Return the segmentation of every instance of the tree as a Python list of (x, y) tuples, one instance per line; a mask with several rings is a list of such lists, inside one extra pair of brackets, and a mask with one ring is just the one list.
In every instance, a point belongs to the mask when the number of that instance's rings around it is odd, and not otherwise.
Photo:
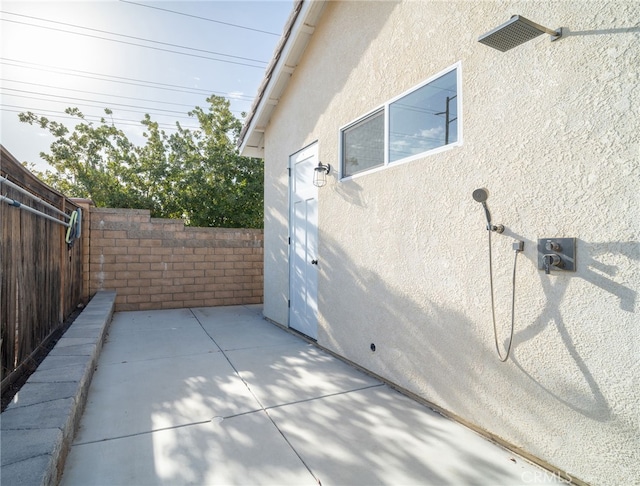
[[(197, 107), (188, 114), (198, 120), (199, 128), (194, 130), (186, 129), (176, 122), (176, 132), (168, 135), (147, 114), (142, 122), (146, 144), (140, 147), (130, 142), (124, 132), (103, 117), (99, 124), (90, 123), (77, 108), (69, 108), (65, 112), (79, 119), (72, 132), (63, 124), (27, 112), (19, 115), (21, 121), (47, 129), (57, 139), (50, 145), (50, 153), (40, 154), (54, 170), (36, 174), (47, 183), (68, 195), (91, 198), (98, 207), (112, 207), (149, 209), (153, 217), (183, 218), (188, 226), (202, 226), (261, 228), (263, 224), (263, 166), (261, 160), (240, 156), (236, 147), (242, 123), (230, 112), (228, 100), (217, 96), (207, 98), (208, 110)], [(111, 110), (105, 110), (106, 115), (111, 115)]]

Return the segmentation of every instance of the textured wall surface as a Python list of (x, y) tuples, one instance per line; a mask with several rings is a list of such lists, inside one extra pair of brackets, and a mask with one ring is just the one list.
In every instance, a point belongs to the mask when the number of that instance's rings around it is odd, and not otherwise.
[(263, 285), (262, 230), (184, 227), (183, 221), (151, 218), (148, 210), (91, 208), (89, 230), (85, 235), (89, 242), (89, 276), (90, 295), (101, 289), (117, 290), (116, 311), (250, 304), (262, 303)]
[[(459, 61), (462, 71), (461, 145), (436, 154), (343, 181), (333, 171), (328, 185), (319, 191), (319, 343), (398, 384), (471, 423), (585, 481), (597, 484), (633, 484), (640, 475), (639, 358), (640, 204), (640, 3), (636, 2), (331, 2), (269, 125), (266, 136), (265, 315), (276, 321), (287, 324), (288, 271), (287, 258), (287, 157), (318, 139), (321, 161), (339, 167), (339, 128)], [(470, 195), (478, 187), (489, 188), (492, 218), (508, 228), (502, 235), (493, 234), (494, 271), (499, 341), (503, 347), (509, 335), (514, 238), (525, 241), (518, 263), (514, 341), (511, 359), (501, 364), (494, 350), (484, 212)], [(565, 27), (565, 37), (552, 44), (546, 34), (503, 54), (477, 42), (478, 37), (518, 13), (550, 28)], [(537, 268), (537, 238), (577, 237), (577, 272), (546, 275)]]

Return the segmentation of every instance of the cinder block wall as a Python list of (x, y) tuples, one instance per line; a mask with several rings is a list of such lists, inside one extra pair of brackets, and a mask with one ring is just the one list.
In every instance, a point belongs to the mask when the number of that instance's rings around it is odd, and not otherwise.
[(149, 210), (91, 208), (88, 239), (89, 251), (89, 290), (91, 295), (102, 289), (113, 289), (117, 291), (116, 311), (249, 304), (261, 303), (263, 294), (263, 230), (185, 227), (182, 220), (159, 219), (151, 218)]

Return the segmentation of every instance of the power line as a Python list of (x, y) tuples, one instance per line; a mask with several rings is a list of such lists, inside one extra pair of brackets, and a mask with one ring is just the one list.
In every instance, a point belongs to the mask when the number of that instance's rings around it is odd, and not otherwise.
[[(194, 119), (191, 117), (185, 116), (167, 115), (169, 114), (150, 112), (152, 111), (141, 111), (122, 108), (117, 109), (123, 112), (153, 115), (158, 116), (166, 117), (170, 116), (173, 118)], [(21, 98), (29, 99), (39, 101), (44, 101), (53, 103), (66, 104), (61, 101), (50, 100), (36, 97), (26, 96), (21, 96)], [(79, 106), (91, 108), (96, 108), (104, 110), (106, 107), (103, 105), (95, 105), (83, 103)]]
[[(76, 102), (101, 103), (105, 105), (115, 106), (129, 108), (136, 108), (146, 110), (153, 110), (155, 113), (149, 113), (163, 116), (167, 116), (157, 112), (159, 111), (173, 114), (177, 114), (184, 118), (189, 118), (184, 111), (169, 110), (160, 108), (142, 106), (110, 102), (106, 102), (101, 100), (87, 99), (65, 96), (32, 91), (22, 90), (11, 88), (3, 88), (4, 91), (8, 91), (52, 97), (52, 98), (67, 99)], [(64, 101), (52, 100), (29, 96), (23, 95), (24, 94), (15, 95), (8, 93), (9, 96), (13, 96), (52, 102), (65, 103)], [(196, 108), (193, 106), (189, 111)]]
[[(162, 83), (157, 82), (110, 75), (66, 68), (62, 68), (35, 63), (31, 63), (12, 59), (0, 58), (0, 64), (6, 64), (15, 67), (26, 69), (30, 69), (56, 73), (59, 74), (110, 82), (163, 90), (193, 94), (206, 94), (204, 95), (219, 94), (225, 96), (228, 94), (222, 92)], [(250, 101), (252, 98), (246, 95), (241, 95), (246, 101)], [(25, 65), (16, 64), (14, 63), (20, 63)]]
[(118, 0), (121, 2), (161, 11), (168, 12), (174, 14), (198, 19), (220, 24), (242, 29), (256, 32), (270, 35), (280, 37), (281, 34), (276, 33), (257, 29), (217, 20), (185, 13), (177, 11), (167, 9), (155, 6), (147, 5), (139, 3), (126, 0)]
[[(186, 119), (193, 119), (193, 117), (184, 116), (178, 115), (171, 115), (164, 113), (159, 113), (148, 110), (142, 111), (129, 109), (120, 107), (116, 109), (117, 111), (133, 113), (153, 115), (157, 116), (166, 117)], [(39, 101), (62, 104), (69, 108), (69, 104), (62, 101), (51, 100), (43, 98), (28, 96), (19, 96), (21, 98)], [(81, 107), (96, 108), (104, 110), (104, 109), (109, 108), (104, 105), (97, 105), (85, 103), (80, 103), (75, 105), (77, 105)]]
[[(47, 19), (21, 14), (14, 13), (10, 12), (0, 11), (3, 14), (7, 14), (60, 25), (116, 36), (157, 44), (188, 50), (227, 57), (264, 64), (267, 65), (266, 61), (259, 60), (250, 58), (201, 49), (185, 46), (159, 41), (123, 34), (103, 30)], [(25, 24), (37, 27), (50, 28), (45, 26), (40, 26), (36, 24)], [(85, 35), (85, 34), (62, 30), (64, 32), (72, 33), (80, 35)], [(6, 20), (10, 22), (15, 22), (17, 21)], [(109, 41), (113, 39), (105, 39)], [(102, 37), (97, 38), (104, 39)]]
[[(65, 96), (32, 91), (15, 89), (13, 88), (3, 88), (4, 91), (11, 91), (20, 93), (33, 94), (43, 96), (47, 96), (55, 98), (71, 100), (77, 102), (103, 103), (115, 106), (133, 108), (137, 108), (146, 110), (149, 109), (175, 114), (185, 115), (184, 111), (169, 110), (158, 108), (149, 108), (149, 107), (110, 102), (110, 103), (98, 100), (87, 99)], [(50, 100), (22, 95), (12, 95), (17, 96), (44, 101), (49, 101), (62, 103), (65, 101)]]
[[(128, 112), (161, 116), (171, 116), (175, 118), (194, 119), (183, 112), (170, 110), (166, 110), (158, 108), (151, 108), (127, 105), (115, 103), (109, 105), (120, 106), (119, 110)], [(70, 99), (73, 101), (86, 101), (83, 103), (79, 103), (80, 105), (95, 108), (103, 109), (108, 108), (107, 103), (97, 100), (84, 100), (68, 97), (57, 96), (57, 97)], [(14, 95), (10, 93), (6, 95), (22, 98), (55, 103), (65, 104), (67, 102), (31, 96), (21, 95)], [(51, 95), (44, 93), (33, 93), (51, 97), (55, 97), (58, 95)], [(131, 110), (126, 108), (140, 108), (146, 111)], [(101, 105), (94, 105), (88, 104), (85, 102), (94, 103), (105, 103)], [(241, 113), (236, 110), (230, 110), (234, 113)], [(167, 113), (159, 113), (156, 111), (163, 111)], [(174, 115), (166, 114), (170, 113)]]
[(104, 40), (153, 50), (162, 52), (166, 52), (209, 60), (230, 64), (238, 65), (260, 69), (264, 69), (264, 66), (259, 66), (235, 61), (213, 58), (205, 56), (155, 47), (114, 39), (111, 39), (86, 33), (74, 32), (67, 30), (33, 24), (1, 18), (2, 21), (24, 25), (46, 29), (66, 33)]
[[(17, 108), (15, 109), (10, 109), (0, 108), (3, 111), (9, 113), (22, 113), (26, 111), (34, 113), (37, 116), (48, 116), (58, 118), (73, 119), (77, 121), (94, 121), (109, 120), (115, 122), (123, 122), (122, 125), (133, 126), (142, 126), (141, 121), (123, 118), (114, 118), (110, 115), (87, 115), (83, 113), (83, 118), (66, 114), (66, 113), (53, 110), (45, 110), (37, 108), (24, 107), (15, 105), (0, 104), (0, 106), (5, 106), (9, 108)], [(175, 124), (160, 122), (151, 121), (158, 124), (159, 127), (176, 129)], [(181, 124), (181, 127), (192, 129), (199, 129), (199, 127), (191, 126), (186, 127)]]
[[(24, 85), (24, 84), (59, 90), (77, 92), (119, 98), (150, 102), (189, 107), (193, 108), (195, 105), (190, 104), (170, 102), (161, 100), (154, 100), (144, 99), (137, 97), (133, 97), (101, 92), (90, 91), (73, 88), (68, 88), (50, 85), (10, 79), (4, 78), (0, 78), (0, 81), (2, 81)], [(239, 95), (241, 96), (235, 99), (238, 101), (247, 102), (251, 101), (251, 98), (245, 95)], [(214, 93), (218, 93), (227, 98), (232, 99), (231, 93), (213, 92)], [(245, 99), (240, 99), (240, 97), (245, 97)]]
[[(45, 110), (37, 108), (24, 107), (15, 105), (0, 104), (0, 110), (9, 113), (23, 113), (25, 110), (33, 113), (37, 116), (45, 116), (54, 117), (60, 119), (73, 119), (77, 121), (96, 121), (100, 122), (103, 119), (108, 120), (107, 115), (103, 116), (93, 115), (83, 115), (84, 119), (74, 116), (68, 115), (65, 113), (52, 110)], [(141, 121), (110, 117), (109, 119), (114, 122), (118, 122), (120, 125), (129, 126), (134, 126), (141, 127)], [(156, 122), (153, 123), (157, 123), (159, 128), (172, 129), (177, 129), (175, 124)], [(200, 127), (192, 126), (183, 126), (181, 123), (181, 128), (196, 130), (200, 129)], [(7, 109), (2, 107), (13, 108), (16, 109)]]
[[(5, 91), (13, 91), (30, 94), (33, 94), (55, 98), (62, 98), (71, 100), (73, 102), (80, 102), (79, 105), (97, 108), (111, 108), (111, 106), (117, 106), (119, 110), (124, 111), (161, 116), (172, 116), (178, 118), (191, 119), (194, 117), (188, 116), (185, 111), (168, 110), (160, 108), (156, 108), (118, 103), (110, 103), (99, 100), (90, 100), (44, 93), (13, 89), (11, 88), (4, 88)], [(55, 103), (67, 103), (67, 102), (54, 99), (50, 99), (33, 96), (29, 96), (22, 94), (17, 94), (7, 93), (8, 96), (30, 99)], [(138, 108), (146, 111), (131, 110), (127, 108)], [(92, 105), (86, 103), (99, 103), (102, 105)], [(234, 113), (242, 113), (236, 110), (229, 110)], [(191, 108), (196, 109), (195, 106)], [(166, 112), (164, 113), (157, 113), (159, 112)]]
[[(0, 81), (3, 81), (13, 83), (18, 83), (21, 85), (28, 85), (41, 87), (65, 91), (69, 91), (103, 96), (149, 102), (154, 103), (159, 103), (167, 105), (173, 105), (193, 108), (192, 104), (177, 103), (165, 101), (144, 99), (136, 97), (132, 97), (91, 91), (82, 90), (71, 88), (65, 88), (43, 84), (9, 79), (4, 78), (0, 78)], [(11, 88), (2, 88), (6, 90)]]

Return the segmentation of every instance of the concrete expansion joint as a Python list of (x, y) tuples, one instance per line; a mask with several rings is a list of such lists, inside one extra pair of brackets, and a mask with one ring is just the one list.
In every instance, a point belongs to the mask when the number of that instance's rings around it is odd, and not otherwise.
[[(173, 430), (200, 425), (204, 425), (209, 423), (216, 424), (223, 422), (225, 420), (260, 412), (264, 412), (268, 409), (262, 408), (258, 408), (240, 413), (223, 416), (216, 416), (206, 420), (197, 421), (165, 427), (151, 429), (143, 432), (122, 435), (94, 440), (77, 442), (73, 445), (80, 446), (111, 441), (124, 439), (141, 436), (149, 435), (164, 431)], [(273, 409), (277, 407), (269, 407)]]
[(323, 395), (319, 395), (311, 398), (283, 403), (263, 408), (264, 411), (267, 411), (280, 408), (303, 403), (315, 401), (337, 396), (345, 395), (370, 389), (375, 388), (388, 386), (384, 383), (378, 383), (348, 390)]
[[(343, 395), (368, 389), (386, 386), (382, 382), (353, 389), (332, 393), (325, 394), (306, 399), (296, 400), (285, 403), (272, 406), (265, 406), (258, 396), (252, 389), (250, 385), (233, 363), (225, 350), (214, 338), (207, 330), (196, 314), (191, 310), (192, 315), (212, 342), (219, 350), (233, 370), (235, 374), (241, 381), (260, 408), (254, 411), (234, 415), (237, 416), (260, 412), (264, 413), (273, 426), (278, 432), (289, 448), (308, 472), (318, 484), (322, 484), (317, 473), (305, 459), (301, 451), (296, 448), (288, 436), (274, 419), (268, 411), (299, 403), (311, 402), (320, 400), (335, 396)], [(212, 418), (209, 422), (216, 424), (220, 423), (226, 419), (233, 417), (221, 417), (217, 416)], [(286, 329), (289, 333), (294, 334), (290, 329)], [(312, 344), (317, 345), (314, 341)]]

